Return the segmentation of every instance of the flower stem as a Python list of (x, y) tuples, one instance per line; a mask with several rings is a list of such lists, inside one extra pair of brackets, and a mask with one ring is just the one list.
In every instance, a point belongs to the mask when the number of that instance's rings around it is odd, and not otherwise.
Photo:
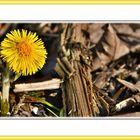
[(1, 104), (1, 116), (7, 116), (7, 114), (9, 111), (9, 96), (10, 82), (10, 72), (8, 68), (6, 67), (2, 73), (2, 89)]

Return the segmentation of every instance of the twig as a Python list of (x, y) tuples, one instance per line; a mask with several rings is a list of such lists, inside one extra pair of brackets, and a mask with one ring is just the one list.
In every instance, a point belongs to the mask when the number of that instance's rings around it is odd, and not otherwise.
[(16, 84), (14, 90), (14, 92), (21, 92), (32, 91), (47, 90), (58, 89), (59, 88), (62, 81), (59, 79), (52, 79), (52, 80), (40, 82), (32, 83), (28, 83)]
[(131, 83), (127, 81), (117, 78), (118, 81), (125, 86), (130, 89), (134, 92), (138, 91), (139, 92), (140, 92), (140, 88), (138, 86)]
[(123, 86), (123, 87), (118, 90), (114, 95), (112, 98), (112, 99), (117, 100), (118, 98), (126, 88), (126, 87)]
[(121, 103), (116, 104), (115, 108), (115, 112), (116, 110), (117, 112), (122, 110), (122, 109), (126, 107), (130, 107), (136, 104), (136, 103), (140, 103), (140, 93), (136, 93), (138, 94), (134, 95), (131, 97), (120, 102)]

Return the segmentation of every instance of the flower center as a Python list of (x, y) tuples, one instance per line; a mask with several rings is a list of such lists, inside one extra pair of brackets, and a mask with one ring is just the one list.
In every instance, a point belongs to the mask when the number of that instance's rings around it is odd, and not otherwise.
[(19, 53), (23, 56), (29, 56), (31, 52), (31, 47), (28, 43), (24, 42), (22, 42), (18, 44)]

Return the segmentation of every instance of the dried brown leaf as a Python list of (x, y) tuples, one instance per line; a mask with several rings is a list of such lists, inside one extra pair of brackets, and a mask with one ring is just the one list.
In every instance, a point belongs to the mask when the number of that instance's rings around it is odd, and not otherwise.
[(109, 63), (114, 60), (116, 60), (121, 57), (129, 53), (129, 48), (120, 40), (116, 34), (116, 33), (110, 24), (106, 27), (105, 28), (105, 32), (99, 42), (95, 47), (95, 48), (92, 49), (93, 53), (92, 72), (93, 71), (99, 68), (100, 68), (105, 65)]

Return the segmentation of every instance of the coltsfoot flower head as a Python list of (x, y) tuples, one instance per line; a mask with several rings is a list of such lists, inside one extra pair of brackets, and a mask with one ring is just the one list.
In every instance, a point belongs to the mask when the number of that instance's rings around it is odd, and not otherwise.
[(15, 73), (20, 74), (24, 76), (29, 75), (31, 75), (35, 73), (40, 69), (42, 68), (45, 63), (45, 61), (47, 53), (43, 43), (41, 39), (39, 39), (36, 33), (29, 32), (26, 30), (22, 29), (22, 31), (18, 30), (14, 30), (9, 33), (6, 34), (6, 38), (1, 42), (0, 50), (1, 56), (4, 62), (6, 62), (10, 70), (13, 70)]

